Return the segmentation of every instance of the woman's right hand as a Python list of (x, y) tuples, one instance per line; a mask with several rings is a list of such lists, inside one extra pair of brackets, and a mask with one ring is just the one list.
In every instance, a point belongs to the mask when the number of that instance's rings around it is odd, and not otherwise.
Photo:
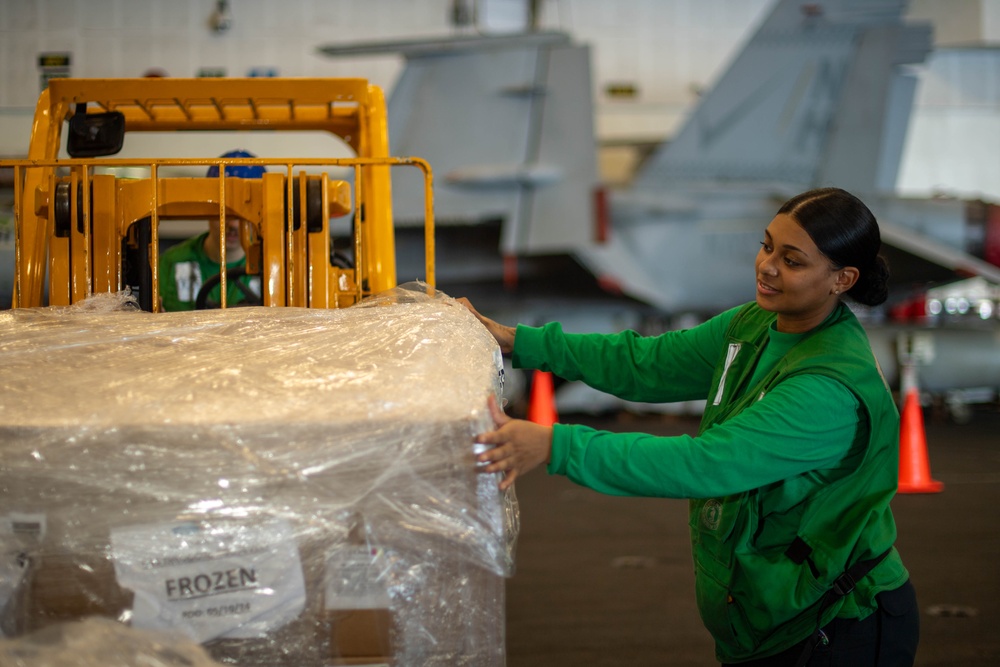
[(509, 354), (513, 351), (516, 328), (500, 324), (480, 314), (466, 297), (461, 297), (456, 300), (466, 307), (487, 329), (495, 339), (500, 347), (502, 353)]
[(533, 469), (550, 461), (553, 435), (553, 427), (545, 426), (524, 420), (512, 419), (503, 413), (494, 396), (489, 396), (488, 407), (495, 426), (494, 430), (476, 436), (475, 442), (492, 446), (476, 458), (480, 467), (477, 472), (486, 473), (504, 473), (499, 490), (506, 490), (521, 476)]

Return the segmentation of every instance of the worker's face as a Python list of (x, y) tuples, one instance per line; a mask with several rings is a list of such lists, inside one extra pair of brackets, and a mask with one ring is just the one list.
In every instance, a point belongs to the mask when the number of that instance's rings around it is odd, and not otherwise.
[(764, 309), (778, 314), (778, 329), (787, 332), (805, 332), (820, 324), (836, 305), (839, 293), (850, 287), (842, 279), (843, 270), (836, 269), (831, 261), (823, 255), (805, 230), (790, 215), (778, 214), (768, 226), (756, 260), (756, 301)]
[[(239, 233), (241, 221), (240, 217), (228, 216), (226, 222), (225, 228), (226, 232), (225, 241), (227, 252), (232, 252), (241, 249)], [(218, 221), (210, 221), (208, 229), (209, 233), (208, 242), (218, 247), (220, 233)]]

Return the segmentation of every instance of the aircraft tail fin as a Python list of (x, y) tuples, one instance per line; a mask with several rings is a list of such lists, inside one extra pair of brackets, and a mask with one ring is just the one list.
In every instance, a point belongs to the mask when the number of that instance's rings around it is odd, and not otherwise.
[[(325, 47), (320, 50), (331, 56), (379, 53), (400, 53), (407, 63), (389, 97), (388, 114), (391, 153), (402, 156), (413, 155), (426, 159), (434, 168), (436, 217), (442, 227), (501, 221), (500, 252), (505, 255), (565, 252), (592, 239), (594, 226), (579, 223), (593, 218), (594, 193), (599, 184), (588, 47), (574, 44), (564, 32), (538, 32), (505, 36), (465, 36)], [(422, 180), (402, 172), (393, 175), (394, 215), (398, 228), (422, 221)]]
[(931, 48), (931, 26), (903, 24), (902, 17), (907, 3), (901, 0), (831, 0), (807, 4), (797, 0), (780, 0), (683, 125), (677, 136), (650, 159), (633, 181), (635, 188), (688, 188), (692, 183), (734, 181), (784, 185), (790, 192), (831, 183), (863, 194), (893, 188), (916, 84), (903, 66), (922, 62)]

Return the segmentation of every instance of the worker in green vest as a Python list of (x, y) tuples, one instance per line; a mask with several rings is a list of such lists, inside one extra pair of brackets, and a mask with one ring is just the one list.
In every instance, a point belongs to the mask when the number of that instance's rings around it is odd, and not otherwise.
[[(261, 280), (259, 276), (249, 276), (239, 270), (245, 267), (246, 259), (239, 235), (240, 226), (244, 222), (237, 216), (228, 216), (225, 225), (225, 238), (221, 234), (219, 220), (209, 220), (207, 231), (171, 246), (161, 255), (159, 263), (159, 280), (162, 311), (192, 310), (199, 308), (217, 308), (221, 302), (221, 286), (217, 282), (220, 271), (221, 241), (226, 247), (227, 270), (241, 274), (227, 281), (227, 305), (261, 305)], [(229, 165), (224, 168), (226, 177), (261, 178), (266, 169), (259, 165)], [(240, 149), (222, 154), (222, 158), (254, 158), (254, 154)], [(207, 169), (206, 178), (219, 178), (219, 166), (213, 165)]]
[(597, 491), (617, 495), (691, 499), (689, 521), (696, 575), (696, 596), (702, 619), (715, 641), (717, 659), (723, 664), (749, 667), (913, 665), (918, 640), (919, 614), (914, 590), (895, 545), (896, 530), (889, 504), (897, 488), (899, 414), (862, 327), (842, 297), (873, 307), (887, 299), (888, 266), (879, 253), (881, 241), (877, 222), (865, 204), (845, 190), (827, 188), (805, 192), (785, 202), (765, 229), (755, 264), (756, 299), (689, 329), (646, 338), (630, 331), (609, 335), (564, 333), (557, 322), (538, 328), (504, 326), (479, 314), (468, 300), (463, 302), (492, 333), (515, 367), (540, 369), (635, 402), (707, 401), (697, 436), (660, 437), (639, 433), (609, 433), (574, 424), (546, 426), (508, 418), (490, 399), (496, 429), (476, 438), (492, 447), (478, 457), (480, 471), (503, 474), (502, 489), (538, 465)]

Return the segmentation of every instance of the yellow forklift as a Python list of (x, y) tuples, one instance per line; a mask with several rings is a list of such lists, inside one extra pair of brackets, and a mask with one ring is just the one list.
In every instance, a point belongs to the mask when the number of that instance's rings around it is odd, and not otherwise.
[[(143, 79), (53, 79), (38, 99), (27, 159), (0, 161), (0, 166), (14, 169), (15, 271), (12, 307), (76, 304), (91, 295), (131, 289), (142, 309), (154, 312), (161, 308), (158, 273), (161, 221), (208, 218), (220, 224), (220, 266), (226, 267), (225, 222), (228, 215), (242, 219), (240, 241), (247, 259), (243, 273), (260, 277), (262, 306), (347, 307), (367, 296), (397, 286), (390, 170), (400, 166), (416, 167), (423, 172), (425, 204), (425, 282), (434, 286), (434, 231), (431, 169), (422, 159), (390, 157), (384, 95), (379, 87), (354, 78)], [(190, 158), (117, 158), (131, 133), (228, 131), (325, 131), (337, 137), (353, 151), (354, 157), (324, 158)], [(330, 219), (350, 215), (349, 248), (332, 248)], [(243, 178), (227, 173), (227, 167), (265, 166), (262, 178)], [(213, 177), (173, 176), (178, 170), (214, 166)], [(223, 269), (215, 279), (221, 284), (221, 307), (226, 307), (227, 282), (237, 277)], [(329, 172), (354, 174), (352, 179), (331, 177)]]

